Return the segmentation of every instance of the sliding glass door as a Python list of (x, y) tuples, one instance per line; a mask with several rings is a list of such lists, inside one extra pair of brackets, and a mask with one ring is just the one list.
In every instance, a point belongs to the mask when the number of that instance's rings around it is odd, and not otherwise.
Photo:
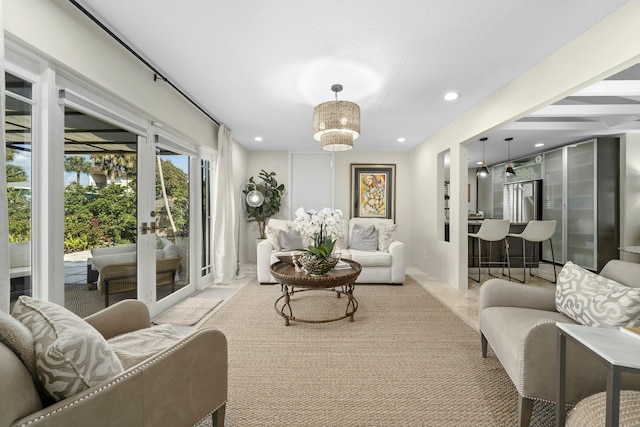
[(64, 110), (64, 260), (64, 284), (65, 306), (80, 316), (86, 316), (125, 298), (138, 298), (138, 256), (142, 248), (138, 244), (138, 213), (139, 209), (138, 148), (144, 145), (145, 138), (106, 120), (67, 105)]
[(34, 104), (32, 83), (9, 73), (5, 73), (6, 89), (5, 106), (6, 184), (7, 184), (10, 270), (10, 304), (14, 303), (20, 295), (31, 295), (31, 266), (32, 202), (32, 126), (33, 119), (32, 110)]
[[(174, 148), (157, 142), (155, 160), (155, 199), (156, 255), (157, 263), (155, 300), (159, 302), (186, 287), (192, 288), (191, 283), (191, 210), (190, 202), (191, 184), (191, 157), (178, 151)], [(163, 303), (160, 307), (164, 307), (167, 303)]]
[[(146, 303), (153, 317), (194, 291), (196, 283), (211, 277), (211, 231), (210, 178), (215, 156), (209, 154), (202, 163), (194, 142), (189, 142), (137, 113), (128, 106), (98, 90), (10, 52), (6, 64), (5, 131), (8, 230), (11, 284), (9, 301), (12, 305), (20, 295), (29, 295), (63, 305), (81, 316), (87, 316), (126, 298), (136, 298)], [(200, 208), (199, 199), (206, 201)]]

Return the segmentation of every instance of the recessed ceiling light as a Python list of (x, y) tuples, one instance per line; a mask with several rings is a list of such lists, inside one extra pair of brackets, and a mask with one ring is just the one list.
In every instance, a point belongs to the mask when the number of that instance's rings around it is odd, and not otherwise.
[(537, 143), (536, 142), (535, 147), (541, 147), (545, 145), (544, 143)]
[(263, 141), (263, 138), (258, 136), (254, 138), (254, 141), (259, 142)]
[(397, 139), (397, 142), (401, 143), (406, 141), (406, 138), (402, 137), (401, 137)]
[(482, 161), (478, 161), (479, 162), (475, 162), (477, 163), (475, 164), (482, 165), (483, 162)]
[(451, 101), (457, 99), (459, 96), (460, 95), (456, 92), (450, 92), (446, 94), (445, 93), (444, 99), (448, 101)]

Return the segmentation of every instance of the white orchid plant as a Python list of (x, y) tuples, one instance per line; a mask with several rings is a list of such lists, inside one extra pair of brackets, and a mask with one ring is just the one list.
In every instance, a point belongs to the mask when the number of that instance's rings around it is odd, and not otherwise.
[(302, 207), (295, 211), (296, 217), (294, 221), (296, 230), (300, 232), (302, 236), (312, 240), (313, 244), (306, 250), (317, 258), (323, 259), (328, 257), (333, 251), (335, 243), (343, 234), (343, 215), (341, 210), (337, 209), (324, 208), (318, 212), (314, 210), (305, 211)]

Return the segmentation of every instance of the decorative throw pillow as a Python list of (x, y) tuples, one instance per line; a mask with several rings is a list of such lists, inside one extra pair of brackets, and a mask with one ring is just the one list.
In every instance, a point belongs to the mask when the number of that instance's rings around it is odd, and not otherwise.
[(19, 321), (4, 311), (0, 311), (0, 342), (7, 346), (18, 356), (30, 373), (36, 382), (38, 381), (36, 371), (36, 361), (33, 336), (30, 330)]
[(134, 331), (117, 336), (108, 340), (109, 345), (113, 350), (126, 370), (155, 355), (167, 348), (175, 344), (183, 338), (173, 325), (167, 324), (160, 325)]
[(268, 223), (265, 228), (265, 234), (268, 241), (272, 244), (273, 248), (277, 251), (283, 250), (280, 244), (280, 240), (279, 235), (281, 231), (289, 231), (289, 227), (281, 228), (277, 228), (273, 226)]
[(301, 235), (298, 231), (293, 230), (291, 231), (280, 231), (279, 236), (280, 245), (282, 251), (287, 251), (303, 249), (304, 246)]
[(120, 361), (101, 334), (85, 321), (61, 306), (22, 295), (15, 304), (12, 315), (31, 330), (33, 335), (36, 359), (37, 377), (48, 395), (55, 401), (59, 401), (109, 379), (123, 371)]
[(378, 234), (374, 225), (366, 227), (362, 226), (359, 224), (354, 224), (351, 234), (350, 239), (349, 247), (353, 249), (365, 251), (377, 251), (378, 245)]
[(378, 250), (388, 252), (389, 244), (393, 241), (397, 227), (397, 224), (380, 224), (376, 226), (378, 234)]
[(586, 270), (568, 261), (559, 274), (557, 280), (555, 300), (557, 310), (565, 314), (580, 324), (588, 326), (640, 326), (640, 288), (629, 287)]

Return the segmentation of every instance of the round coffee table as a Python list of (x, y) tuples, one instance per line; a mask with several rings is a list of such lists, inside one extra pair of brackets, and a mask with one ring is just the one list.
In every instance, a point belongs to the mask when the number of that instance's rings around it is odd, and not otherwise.
[[(270, 271), (272, 275), (281, 285), (282, 294), (275, 302), (274, 306), (277, 313), (284, 318), (286, 327), (292, 321), (307, 323), (323, 323), (336, 321), (348, 318), (353, 322), (353, 314), (357, 311), (358, 303), (353, 294), (356, 280), (360, 273), (362, 268), (360, 264), (352, 260), (342, 259), (340, 260), (349, 264), (350, 268), (338, 269), (333, 269), (325, 276), (312, 276), (305, 272), (296, 272), (294, 266), (280, 261), (270, 265)], [(338, 299), (342, 295), (346, 295), (348, 299), (345, 315), (335, 318), (316, 320), (309, 320), (298, 318), (293, 315), (291, 304), (291, 297), (298, 292), (311, 291), (318, 290), (336, 292)]]

